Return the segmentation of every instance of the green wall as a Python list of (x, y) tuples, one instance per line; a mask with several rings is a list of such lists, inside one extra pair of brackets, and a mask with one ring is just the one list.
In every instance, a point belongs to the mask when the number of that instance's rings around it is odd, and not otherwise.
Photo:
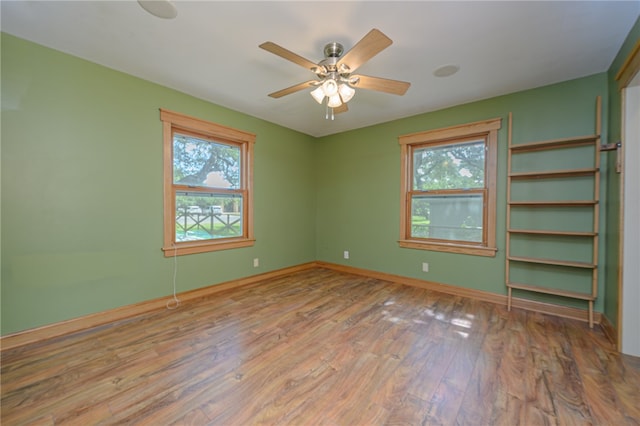
[[(324, 261), (504, 294), (507, 113), (514, 112), (514, 142), (593, 134), (595, 96), (603, 95), (603, 135), (608, 132), (610, 72), (508, 95), (317, 139), (2, 33), (1, 225), (2, 235), (2, 335), (21, 330), (168, 295), (172, 293), (173, 261), (162, 254), (162, 131), (158, 108), (165, 108), (258, 134), (255, 150), (255, 232), (257, 240), (255, 247), (179, 257), (177, 287), (179, 292), (315, 260)], [(504, 118), (499, 140), (497, 257), (491, 258), (399, 248), (400, 149), (396, 139), (400, 135), (495, 117)], [(606, 308), (605, 266), (600, 269), (600, 297), (595, 304), (598, 312)], [(601, 225), (610, 225), (609, 211), (601, 211)], [(601, 198), (606, 202), (611, 185), (604, 185)], [(537, 298), (573, 306), (570, 300)], [(421, 262), (430, 262), (430, 273), (421, 272)], [(602, 240), (601, 259), (610, 256)], [(260, 258), (260, 268), (252, 268), (252, 258)], [(351, 259), (342, 259), (343, 250), (350, 250)]]
[[(178, 257), (177, 288), (179, 292), (315, 260), (315, 211), (313, 157), (313, 138), (71, 56), (2, 33), (2, 217), (2, 335), (33, 327), (172, 294), (174, 260), (162, 254), (162, 128), (158, 108), (165, 108), (258, 134), (255, 149), (255, 247)], [(260, 258), (260, 268), (252, 267), (252, 258)]]
[[(604, 313), (609, 321), (617, 328), (618, 316), (618, 304), (619, 290), (618, 286), (619, 262), (619, 246), (620, 242), (619, 235), (621, 202), (620, 197), (620, 175), (615, 172), (616, 153), (612, 152), (607, 157), (609, 172), (607, 176), (607, 190), (610, 196), (606, 205), (607, 218), (606, 229), (606, 261), (608, 266), (604, 299)], [(618, 82), (614, 79), (622, 65), (640, 38), (640, 17), (630, 32), (608, 71), (609, 97), (609, 133), (607, 142), (613, 143), (621, 140), (621, 93), (618, 89)]]
[[(509, 112), (513, 112), (513, 139), (516, 143), (593, 134), (595, 130), (595, 114), (596, 96), (601, 95), (603, 99), (604, 134), (606, 130), (607, 104), (607, 75), (603, 73), (558, 84), (463, 105), (323, 138), (319, 141), (316, 167), (318, 176), (317, 207), (317, 256), (320, 260), (506, 295), (505, 278), (505, 237), (507, 138), (507, 117)], [(399, 235), (400, 195), (400, 148), (397, 138), (402, 135), (437, 128), (494, 118), (503, 117), (502, 128), (499, 132), (497, 234), (498, 253), (495, 258), (400, 248), (397, 242)], [(566, 305), (584, 307), (581, 301), (519, 293), (517, 295)], [(600, 268), (600, 291), (604, 290), (604, 268)], [(421, 271), (422, 262), (430, 263), (430, 270), (427, 274)], [(596, 310), (602, 310), (603, 299), (599, 298), (595, 305)], [(345, 260), (342, 256), (344, 250), (350, 250), (350, 260)], [(601, 198), (606, 200), (606, 191), (601, 191)], [(602, 225), (605, 216), (601, 211)]]

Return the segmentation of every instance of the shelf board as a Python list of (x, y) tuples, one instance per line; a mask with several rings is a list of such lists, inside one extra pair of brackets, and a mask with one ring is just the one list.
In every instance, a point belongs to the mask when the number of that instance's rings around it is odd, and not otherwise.
[(598, 204), (598, 201), (594, 200), (568, 200), (546, 201), (536, 201), (527, 200), (523, 201), (509, 201), (508, 204), (514, 206), (564, 206), (568, 207), (573, 206), (592, 206)]
[(509, 177), (513, 179), (538, 179), (564, 177), (572, 177), (585, 176), (596, 175), (594, 174), (600, 170), (597, 168), (584, 168), (580, 169), (569, 169), (561, 170), (539, 171), (523, 172), (509, 173)]
[(569, 231), (549, 230), (543, 230), (521, 229), (508, 229), (508, 233), (521, 234), (549, 235), (566, 236), (593, 237), (597, 236), (598, 234), (594, 232)]
[(590, 269), (594, 269), (598, 267), (592, 263), (571, 261), (567, 261), (552, 259), (538, 258), (530, 257), (508, 256), (507, 259), (511, 261), (523, 262), (527, 263), (546, 264), (550, 265), (572, 267), (577, 268)]
[(570, 291), (543, 287), (532, 285), (516, 283), (507, 283), (507, 287), (523, 290), (560, 296), (584, 300), (588, 300), (593, 301), (596, 297), (591, 294)]
[(585, 135), (587, 136), (573, 137), (549, 140), (518, 144), (510, 145), (509, 148), (513, 153), (532, 151), (574, 147), (595, 144), (599, 137), (598, 135)]

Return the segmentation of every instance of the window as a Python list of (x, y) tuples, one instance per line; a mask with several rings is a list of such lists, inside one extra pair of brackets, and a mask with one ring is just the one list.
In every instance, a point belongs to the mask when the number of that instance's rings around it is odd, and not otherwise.
[(399, 243), (401, 247), (488, 256), (494, 256), (497, 250), (495, 240), (496, 200), (497, 132), (501, 126), (501, 118), (407, 135), (399, 137), (401, 147), (402, 193), (401, 216), (401, 234)]
[(249, 246), (254, 245), (252, 205), (252, 164), (255, 135), (177, 113), (161, 109), (161, 119), (163, 123), (164, 157), (164, 256), (190, 254)]

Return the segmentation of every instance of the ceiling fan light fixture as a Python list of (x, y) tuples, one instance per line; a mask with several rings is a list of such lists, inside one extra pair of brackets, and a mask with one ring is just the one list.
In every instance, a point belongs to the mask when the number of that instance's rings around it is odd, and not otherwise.
[(311, 96), (321, 105), (323, 101), (325, 96), (322, 86), (318, 86), (318, 87), (310, 92)]
[(325, 96), (330, 97), (335, 96), (338, 92), (338, 85), (336, 81), (334, 79), (330, 78), (325, 81), (321, 86), (324, 92)]
[(339, 94), (337, 93), (329, 97), (328, 103), (327, 105), (332, 108), (336, 108), (343, 104)]
[(345, 83), (343, 83), (339, 85), (339, 92), (343, 102), (346, 103), (350, 101), (353, 97), (355, 93), (355, 90)]

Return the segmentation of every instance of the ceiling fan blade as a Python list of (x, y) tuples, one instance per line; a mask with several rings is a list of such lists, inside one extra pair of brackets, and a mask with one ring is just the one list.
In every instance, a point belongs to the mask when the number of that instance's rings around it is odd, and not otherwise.
[(318, 82), (314, 80), (309, 81), (305, 82), (274, 92), (267, 95), (274, 98), (279, 98), (305, 89), (312, 86), (314, 83)]
[(348, 66), (351, 72), (353, 72), (363, 64), (393, 43), (388, 37), (377, 29), (373, 29), (366, 35), (347, 52), (342, 56), (338, 62), (338, 68), (342, 63)]
[(398, 95), (404, 95), (410, 86), (409, 82), (400, 81), (362, 75), (357, 75), (350, 78), (358, 78), (357, 82), (350, 84), (356, 88), (378, 91)]
[(265, 42), (258, 46), (265, 50), (283, 58), (301, 66), (307, 69), (311, 70), (318, 67), (318, 65), (278, 45), (272, 42)]
[(335, 114), (347, 112), (348, 111), (348, 107), (346, 103), (342, 103), (341, 105), (335, 108), (333, 108), (333, 111)]

